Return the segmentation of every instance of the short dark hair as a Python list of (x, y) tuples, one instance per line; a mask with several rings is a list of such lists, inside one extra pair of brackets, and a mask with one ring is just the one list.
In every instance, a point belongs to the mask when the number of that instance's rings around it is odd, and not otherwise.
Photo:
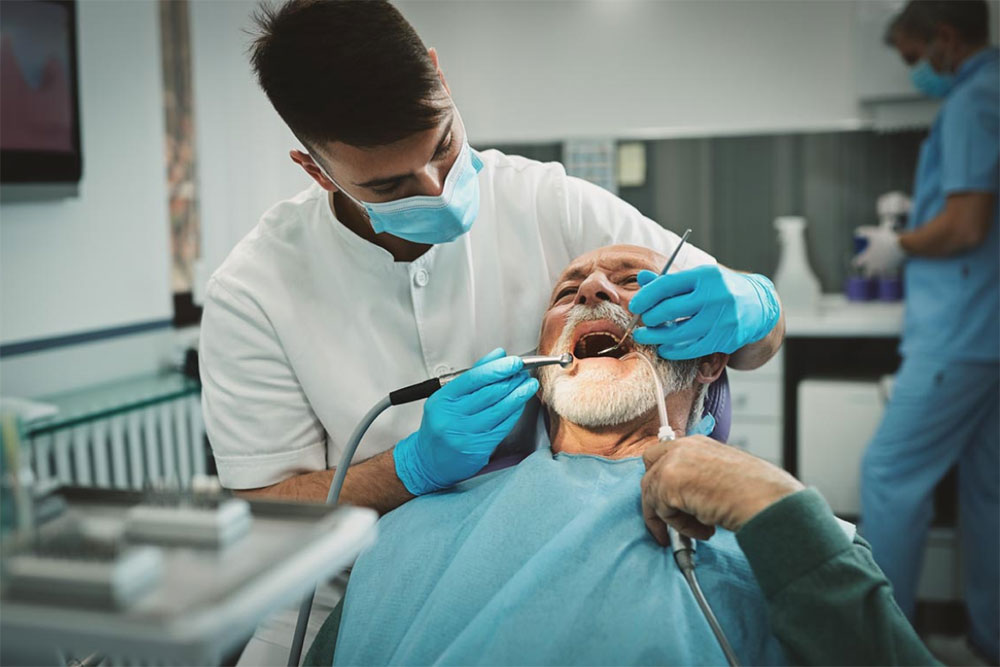
[(254, 15), (257, 33), (250, 49), (250, 60), (258, 82), (283, 120), (297, 137), (308, 145), (335, 141), (363, 147), (385, 145), (438, 125), (447, 108), (433, 102), (445, 93), (436, 68), (419, 36), (396, 8), (384, 0), (290, 0), (279, 6), (260, 5)]
[(986, 0), (911, 0), (888, 26), (884, 37), (886, 44), (893, 45), (897, 32), (929, 41), (933, 36), (935, 27), (941, 23), (954, 27), (965, 44), (977, 46), (988, 41), (989, 10)]

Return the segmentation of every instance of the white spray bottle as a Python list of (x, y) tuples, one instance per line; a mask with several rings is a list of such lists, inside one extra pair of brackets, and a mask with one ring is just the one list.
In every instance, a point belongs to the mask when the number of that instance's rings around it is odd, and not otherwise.
[(820, 282), (810, 267), (807, 256), (804, 232), (807, 223), (805, 217), (791, 216), (782, 216), (775, 219), (774, 225), (778, 233), (781, 252), (774, 280), (775, 287), (781, 299), (782, 305), (788, 312), (817, 312), (820, 304), (821, 290)]

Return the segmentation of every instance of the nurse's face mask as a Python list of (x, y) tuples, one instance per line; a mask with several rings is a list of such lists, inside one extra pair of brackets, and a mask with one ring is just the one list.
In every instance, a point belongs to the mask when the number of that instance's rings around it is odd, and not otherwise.
[(478, 214), (479, 208), (479, 189), (478, 172), (483, 168), (483, 161), (469, 145), (467, 139), (463, 139), (463, 145), (444, 182), (442, 192), (437, 196), (417, 195), (386, 202), (369, 203), (360, 201), (349, 193), (321, 167), (324, 173), (346, 197), (365, 210), (375, 233), (386, 233), (415, 243), (438, 244), (453, 241), (470, 229)]
[(911, 81), (918, 90), (929, 97), (938, 99), (943, 98), (949, 93), (954, 84), (954, 76), (939, 73), (933, 69), (928, 60), (924, 59), (915, 65), (910, 72)]
[(943, 98), (948, 94), (954, 85), (955, 78), (952, 74), (940, 72), (931, 64), (931, 60), (937, 59), (943, 62), (945, 59), (942, 53), (940, 58), (934, 58), (935, 53), (934, 49), (940, 52), (941, 46), (934, 41), (928, 48), (925, 56), (911, 68), (910, 75), (911, 82), (921, 92), (929, 97), (938, 99)]

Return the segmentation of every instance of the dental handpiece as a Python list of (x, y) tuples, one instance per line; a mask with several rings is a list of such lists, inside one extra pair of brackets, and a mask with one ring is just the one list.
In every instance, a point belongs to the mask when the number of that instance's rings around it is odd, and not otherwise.
[[(399, 389), (389, 394), (390, 403), (395, 406), (427, 398), (446, 384), (471, 369), (466, 369), (449, 373)], [(520, 357), (524, 363), (524, 370), (529, 371), (545, 366), (557, 364), (566, 369), (574, 363), (574, 356), (568, 352), (561, 355), (524, 355)]]
[[(544, 366), (557, 364), (564, 368), (571, 366), (574, 360), (573, 355), (569, 353), (565, 353), (561, 355), (524, 355), (520, 356), (524, 364), (524, 371), (531, 371)], [(460, 375), (470, 369), (453, 372), (439, 377), (442, 386)]]

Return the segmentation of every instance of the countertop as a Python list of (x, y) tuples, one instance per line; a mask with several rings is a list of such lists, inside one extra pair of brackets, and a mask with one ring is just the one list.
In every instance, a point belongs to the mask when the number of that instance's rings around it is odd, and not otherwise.
[(849, 302), (842, 293), (822, 295), (820, 307), (816, 313), (786, 310), (786, 337), (830, 338), (855, 337), (897, 337), (901, 335), (903, 318), (903, 302)]

